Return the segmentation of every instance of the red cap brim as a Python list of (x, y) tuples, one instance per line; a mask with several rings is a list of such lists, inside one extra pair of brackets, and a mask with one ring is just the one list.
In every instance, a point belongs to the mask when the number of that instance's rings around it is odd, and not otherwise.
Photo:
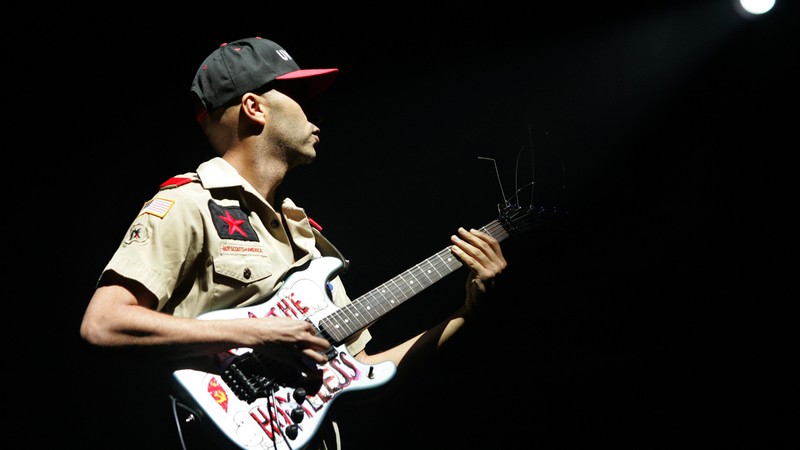
[(334, 67), (329, 69), (302, 69), (287, 73), (277, 77), (276, 80), (281, 80), (285, 81), (292, 80), (300, 80), (305, 82), (308, 87), (308, 94), (313, 97), (327, 90), (332, 84), (339, 70)]

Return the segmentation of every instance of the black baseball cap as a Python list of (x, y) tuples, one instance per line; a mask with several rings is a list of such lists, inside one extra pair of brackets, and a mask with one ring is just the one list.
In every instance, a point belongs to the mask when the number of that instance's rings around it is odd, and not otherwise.
[(198, 69), (191, 86), (191, 92), (195, 94), (200, 103), (195, 118), (202, 123), (208, 112), (237, 101), (247, 92), (257, 92), (271, 82), (278, 80), (297, 82), (306, 87), (306, 96), (313, 97), (329, 88), (338, 73), (337, 68), (317, 69), (301, 69), (287, 51), (273, 41), (259, 37), (251, 37), (222, 44), (208, 56)]

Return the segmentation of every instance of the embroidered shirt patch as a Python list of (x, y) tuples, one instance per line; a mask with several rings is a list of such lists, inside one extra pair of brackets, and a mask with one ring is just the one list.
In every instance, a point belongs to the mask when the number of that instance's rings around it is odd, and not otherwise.
[(208, 204), (215, 228), (221, 239), (230, 239), (246, 241), (259, 241), (258, 236), (249, 221), (247, 214), (238, 207), (225, 207), (218, 205), (211, 200), (209, 200)]
[(161, 218), (165, 217), (168, 212), (172, 206), (176, 202), (173, 200), (165, 199), (163, 198), (155, 197), (144, 204), (140, 214), (150, 214)]
[(265, 248), (260, 244), (243, 244), (225, 243), (221, 243), (220, 246), (220, 254), (224, 255), (227, 254), (252, 255), (262, 255), (266, 253)]
[(147, 241), (149, 237), (150, 233), (149, 229), (146, 225), (137, 222), (131, 226), (125, 239), (125, 244), (129, 244), (134, 242), (143, 243)]

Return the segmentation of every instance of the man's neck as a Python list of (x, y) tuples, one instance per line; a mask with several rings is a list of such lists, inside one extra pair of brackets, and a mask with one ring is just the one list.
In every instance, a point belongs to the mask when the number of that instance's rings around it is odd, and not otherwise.
[(278, 205), (276, 205), (277, 195), (277, 191), (285, 176), (288, 169), (285, 164), (277, 160), (259, 156), (249, 155), (244, 152), (228, 152), (223, 157), (226, 161), (230, 163), (245, 180), (271, 205), (277, 210)]

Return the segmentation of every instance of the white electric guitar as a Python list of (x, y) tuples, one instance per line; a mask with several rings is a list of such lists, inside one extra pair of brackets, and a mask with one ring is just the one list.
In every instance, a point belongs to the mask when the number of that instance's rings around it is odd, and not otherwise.
[[(302, 371), (248, 348), (237, 348), (216, 356), (218, 370), (209, 372), (187, 369), (176, 370), (173, 375), (179, 389), (178, 396), (200, 410), (203, 419), (209, 419), (231, 444), (237, 449), (286, 450), (305, 448), (319, 429), (332, 402), (343, 392), (375, 388), (388, 382), (396, 372), (395, 364), (388, 362), (365, 366), (347, 352), (345, 344), (349, 338), (412, 297), (462, 266), (447, 247), (341, 308), (331, 303), (328, 283), (344, 267), (341, 259), (325, 256), (313, 259), (304, 268), (289, 273), (277, 294), (253, 306), (208, 312), (197, 317), (202, 320), (278, 316), (288, 316), (310, 321), (317, 327), (319, 335), (331, 342), (327, 363)], [(500, 217), (480, 229), (500, 241), (512, 235), (533, 229), (554, 214), (554, 210), (507, 206), (500, 206)]]

